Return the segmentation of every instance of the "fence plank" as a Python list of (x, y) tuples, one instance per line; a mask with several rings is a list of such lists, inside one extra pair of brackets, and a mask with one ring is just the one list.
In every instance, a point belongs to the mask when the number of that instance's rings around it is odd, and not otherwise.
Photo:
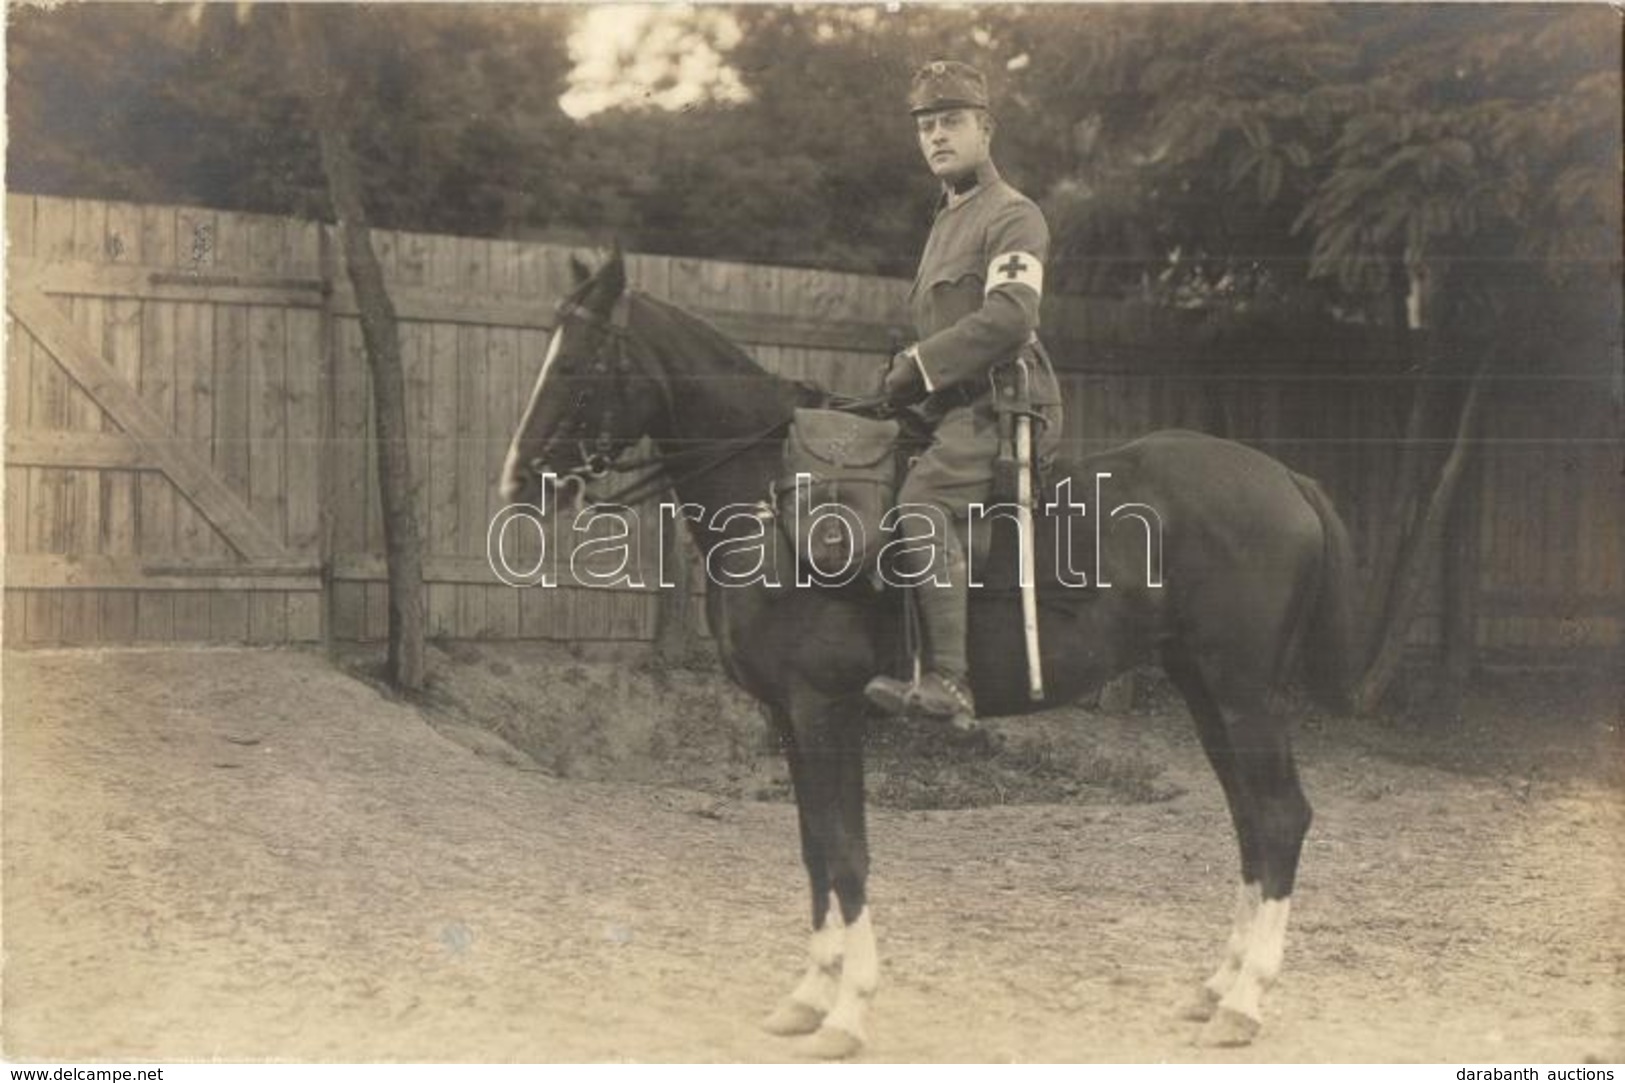
[(103, 262), (110, 254), (107, 245), (108, 206), (104, 203), (85, 200), (73, 200), (73, 233), (72, 250), (75, 259)]
[(61, 642), (66, 645), (91, 645), (102, 641), (101, 612), (101, 599), (99, 591), (67, 592), (61, 595)]
[[(481, 555), (485, 553), (489, 525), (502, 503), (497, 487), (497, 476), (506, 453), (507, 436), (516, 428), (522, 406), (518, 399), (519, 331), (510, 327), (490, 330), (486, 343), (485, 414), (486, 419), (484, 449), (485, 478), (482, 490), (485, 511), (477, 525), (475, 542)], [(518, 634), (519, 617), (517, 592), (505, 587), (489, 587), (484, 590), (485, 635), (508, 639)], [(493, 283), (498, 279), (498, 261), (493, 261)], [(516, 272), (518, 267), (510, 261), (509, 268)]]
[(243, 305), (218, 305), (214, 310), (215, 348), (213, 461), (215, 471), (245, 506), (250, 497), (249, 434), (249, 407), (251, 362), (248, 311)]
[[(114, 299), (106, 304), (105, 359), (119, 386), (150, 423), (149, 441), (166, 437), (169, 432), (162, 419), (151, 411), (137, 391), (141, 371), (142, 327), (141, 302)], [(94, 551), (111, 556), (134, 555), (138, 550), (139, 476), (131, 471), (100, 471), (100, 519), (101, 543)], [(100, 617), (101, 627), (125, 640), (139, 635), (137, 598), (127, 592), (111, 591), (103, 595)], [(107, 426), (123, 428), (131, 423), (128, 411), (105, 410), (103, 420)], [(81, 381), (100, 405), (113, 403), (106, 393), (99, 394), (87, 381)]]
[(216, 212), (197, 208), (182, 207), (176, 209), (175, 249), (177, 265), (196, 275), (218, 265), (217, 241), (218, 223)]
[(142, 209), (139, 205), (124, 203), (110, 203), (105, 206), (104, 235), (101, 241), (102, 252), (100, 256), (90, 256), (108, 263), (142, 263), (146, 259), (143, 251), (144, 235)]
[(228, 642), (247, 642), (249, 637), (248, 595), (242, 590), (217, 590), (210, 594), (211, 640)]
[(319, 313), (292, 311), (286, 313), (285, 394), (285, 541), (293, 551), (314, 551), (320, 546), (320, 446), (324, 430), (321, 389), (324, 351), (321, 344), (322, 322)]
[(72, 201), (54, 197), (41, 196), (36, 199), (35, 236), (34, 255), (42, 262), (51, 263), (75, 259), (74, 240), (74, 206)]
[(178, 643), (208, 642), (211, 634), (209, 615), (210, 599), (207, 592), (177, 592), (174, 597), (173, 608), (173, 640)]
[(30, 523), (29, 492), (33, 471), (21, 465), (8, 455), (4, 468), (5, 492), (5, 545), (7, 553), (20, 553), (29, 551), (30, 547), (27, 539)]
[(153, 641), (168, 642), (174, 638), (174, 606), (173, 595), (166, 591), (147, 591), (137, 593), (136, 639), (142, 641)]
[(31, 427), (30, 409), (33, 392), (32, 370), (34, 349), (31, 337), (20, 323), (8, 313), (6, 323), (6, 352), (4, 370), (6, 385), (6, 423), (8, 432)]
[(150, 265), (165, 267), (177, 266), (178, 261), (176, 242), (177, 234), (177, 213), (174, 207), (144, 205), (138, 208), (141, 262)]
[(313, 566), (293, 565), (250, 568), (228, 563), (211, 565), (161, 564), (139, 556), (75, 556), (45, 553), (7, 553), (5, 563), (8, 583), (24, 589), (57, 589), (86, 592), (192, 591), (215, 590), (256, 591), (313, 590), (320, 586), (319, 569)]
[(255, 273), (270, 275), (282, 273), (286, 268), (284, 221), (280, 218), (253, 216), (244, 223), (247, 235), (246, 248), (247, 266)]
[(280, 591), (250, 593), (248, 600), (248, 642), (255, 644), (277, 644), (287, 642), (287, 618), (286, 595)]
[(214, 249), (216, 265), (224, 270), (247, 271), (251, 269), (250, 254), (250, 234), (255, 216), (237, 213), (219, 212), (215, 220)]
[(62, 596), (51, 591), (27, 591), (26, 596), (26, 642), (43, 645), (61, 643)]
[[(328, 449), (332, 473), (332, 545), (335, 553), (366, 551), (367, 543), (365, 530), (366, 484), (367, 382), (358, 324), (350, 319), (335, 320), (335, 393), (332, 446)], [(364, 591), (335, 589), (330, 606), (335, 637), (361, 639), (364, 626)]]
[(291, 643), (312, 642), (321, 639), (322, 606), (320, 593), (311, 591), (288, 592), (285, 597), (286, 615), (286, 641)]
[(7, 193), (6, 198), (6, 230), (8, 258), (34, 256), (36, 200), (31, 194)]
[[(286, 513), (285, 466), (287, 423), (287, 353), (286, 314), (278, 309), (256, 306), (248, 309), (248, 430), (249, 507), (258, 521), (279, 541), (285, 541)], [(276, 252), (280, 253), (280, 234), (276, 235)], [(270, 244), (270, 239), (261, 235), (259, 243)]]
[[(457, 470), (458, 406), (458, 333), (455, 327), (435, 324), (431, 330), (431, 355), (430, 468), (426, 557), (457, 554), (458, 476)], [(455, 588), (431, 583), (426, 591), (428, 624), (433, 634), (453, 635), (456, 624), (457, 601)]]
[[(170, 429), (174, 429), (176, 414), (176, 311), (173, 305), (155, 302), (147, 304), (141, 325), (142, 340), (139, 391), (152, 412)], [(138, 476), (138, 497), (139, 515), (137, 547), (142, 554), (166, 554), (174, 552), (176, 511), (173, 484), (160, 473), (149, 471)]]
[[(457, 427), (458, 497), (456, 514), (457, 528), (456, 553), (466, 557), (477, 557), (483, 554), (485, 537), (487, 404), (486, 397), (488, 332), (481, 328), (458, 327)], [(457, 636), (474, 639), (482, 633), (486, 618), (484, 590), (460, 588), (458, 596)]]
[(334, 582), (330, 588), (331, 635), (337, 641), (358, 641), (364, 639), (365, 584), (356, 582)]
[[(176, 373), (175, 418), (174, 427), (175, 437), (199, 463), (212, 463), (214, 455), (215, 332), (213, 307), (205, 304), (176, 305), (175, 317), (174, 358)], [(174, 535), (178, 553), (185, 555), (226, 555), (230, 550), (189, 499), (174, 500)], [(203, 621), (206, 636), (206, 609)]]
[(115, 643), (128, 643), (136, 638), (137, 593), (130, 590), (107, 589), (95, 592), (99, 597), (101, 605), (99, 636), (102, 642)]
[[(131, 472), (74, 468), (50, 472), (44, 476), (61, 486), (56, 511), (62, 518), (58, 526), (59, 542), (51, 548), (56, 553), (89, 554), (106, 551), (105, 525), (110, 496), (115, 512), (132, 513), (136, 475)], [(90, 644), (100, 641), (105, 596), (60, 597), (60, 641), (67, 644)], [(125, 242), (114, 231), (128, 228), (129, 212), (121, 209), (110, 217), (105, 210), (98, 218), (107, 235), (95, 237), (98, 215), (78, 203), (74, 208), (75, 250), (84, 245), (103, 250), (96, 254), (112, 260), (124, 255)], [(89, 434), (117, 429), (85, 391), (63, 371), (65, 423), (68, 429)], [(103, 321), (113, 314), (96, 298), (74, 298), (67, 301), (69, 317), (93, 342), (104, 343), (109, 351), (128, 347), (128, 338), (113, 335)]]

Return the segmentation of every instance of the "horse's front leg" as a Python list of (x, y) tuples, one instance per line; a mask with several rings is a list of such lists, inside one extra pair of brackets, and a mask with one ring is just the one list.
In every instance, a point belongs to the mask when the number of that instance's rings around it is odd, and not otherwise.
[(808, 968), (799, 985), (768, 1019), (769, 1029), (777, 1033), (808, 1033), (802, 1052), (824, 1058), (847, 1057), (859, 1051), (867, 1041), (865, 1018), (878, 983), (878, 954), (866, 895), (868, 866), (863, 779), (863, 707), (853, 698), (833, 699), (807, 692), (794, 699), (789, 715), (788, 750), (813, 901), (813, 934)]
[(797, 985), (764, 1020), (763, 1028), (781, 1037), (814, 1033), (834, 1006), (842, 967), (844, 925), (834, 907), (822, 833), (815, 830), (808, 803), (802, 796), (813, 788), (789, 725), (788, 714), (774, 714), (785, 748), (796, 795), (803, 861), (808, 874), (812, 906), (812, 928), (806, 969)]

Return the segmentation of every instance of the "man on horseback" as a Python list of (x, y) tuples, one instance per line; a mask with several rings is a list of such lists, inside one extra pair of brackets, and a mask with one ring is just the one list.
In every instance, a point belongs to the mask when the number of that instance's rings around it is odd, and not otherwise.
[[(1007, 419), (1023, 411), (1034, 418), (1034, 458), (1052, 457), (1060, 435), (1060, 398), (1053, 371), (1036, 335), (1049, 233), (1040, 208), (1000, 178), (990, 153), (994, 128), (985, 79), (976, 69), (956, 61), (934, 61), (915, 73), (908, 100), (921, 152), (943, 189), (910, 297), (911, 315), (920, 341), (895, 355), (884, 376), (884, 394), (893, 407), (913, 409), (932, 431), (931, 444), (916, 461), (901, 490), (897, 535), (905, 541), (903, 572), (919, 605), (928, 672), (916, 683), (878, 675), (865, 687), (869, 700), (890, 713), (919, 712), (970, 730), (976, 719), (966, 651), (968, 574), (966, 522), (970, 505), (991, 503), (996, 458)], [(996, 379), (996, 370), (1025, 361), (1025, 380)]]

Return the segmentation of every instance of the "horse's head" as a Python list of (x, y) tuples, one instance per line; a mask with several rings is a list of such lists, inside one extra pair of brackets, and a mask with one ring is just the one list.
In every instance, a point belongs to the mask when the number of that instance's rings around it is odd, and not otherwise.
[(582, 488), (611, 469), (616, 460), (658, 423), (666, 396), (658, 372), (651, 370), (646, 346), (631, 342), (630, 325), (631, 293), (627, 290), (624, 262), (618, 247), (603, 266), (593, 273), (572, 257), (577, 286), (558, 305), (558, 318), (532, 392), (508, 452), (501, 480), (501, 494), (508, 502), (529, 501), (551, 509), (551, 494), (541, 491), (544, 475), (552, 475), (558, 483)]

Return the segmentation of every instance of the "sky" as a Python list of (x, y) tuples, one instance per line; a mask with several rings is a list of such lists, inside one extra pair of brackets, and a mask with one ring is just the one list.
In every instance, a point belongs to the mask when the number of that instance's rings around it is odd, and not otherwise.
[(740, 31), (732, 15), (723, 9), (696, 9), (687, 5), (636, 5), (604, 4), (586, 10), (568, 43), (574, 66), (570, 76), (570, 88), (559, 102), (566, 114), (578, 119), (606, 109), (643, 102), (672, 110), (707, 100), (742, 100), (746, 93), (735, 72), (725, 64), (718, 48), (727, 49), (739, 40)]

